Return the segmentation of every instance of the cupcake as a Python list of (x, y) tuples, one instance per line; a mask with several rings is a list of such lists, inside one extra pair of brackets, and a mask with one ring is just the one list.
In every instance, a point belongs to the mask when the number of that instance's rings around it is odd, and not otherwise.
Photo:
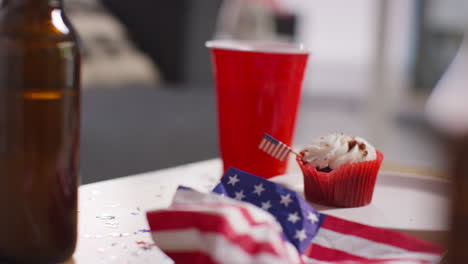
[(307, 146), (301, 151), (301, 155), (297, 157), (297, 161), (303, 173), (304, 179), (304, 191), (306, 199), (312, 202), (330, 206), (343, 207), (355, 207), (367, 205), (371, 202), (378, 172), (383, 159), (383, 154), (362, 138), (343, 134), (331, 134), (331, 135), (319, 138)]

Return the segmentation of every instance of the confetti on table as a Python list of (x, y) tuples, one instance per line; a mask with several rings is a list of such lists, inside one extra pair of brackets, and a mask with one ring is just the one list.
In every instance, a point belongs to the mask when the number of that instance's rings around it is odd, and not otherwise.
[(105, 222), (104, 225), (107, 227), (112, 228), (116, 228), (120, 226), (120, 222), (116, 221), (107, 221), (109, 222)]
[(153, 243), (142, 241), (137, 241), (136, 244), (139, 245), (141, 249), (145, 250), (149, 250), (157, 246)]
[(104, 215), (96, 216), (97, 219), (104, 220), (112, 220), (116, 218), (116, 217), (112, 215), (102, 214)]

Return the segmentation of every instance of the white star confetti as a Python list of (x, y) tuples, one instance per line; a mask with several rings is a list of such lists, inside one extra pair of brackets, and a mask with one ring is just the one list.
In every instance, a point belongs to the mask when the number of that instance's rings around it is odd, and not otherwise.
[(264, 184), (258, 184), (260, 185), (256, 185), (255, 184), (253, 193), (258, 194), (256, 195), (261, 196), (262, 192), (266, 190), (265, 189), (263, 185)]
[(270, 202), (271, 201), (266, 201), (268, 202), (262, 202), (261, 204), (261, 208), (264, 210), (268, 211), (272, 206)]
[(241, 199), (245, 198), (245, 196), (243, 192), (245, 191), (242, 190), (238, 192), (235, 192), (235, 199), (238, 200), (243, 200)]
[(296, 211), (295, 213), (291, 214), (288, 215), (288, 221), (292, 222), (294, 224), (301, 219)]
[(295, 238), (299, 240), (301, 242), (307, 238), (306, 232), (305, 229), (300, 229), (302, 230), (297, 230), (295, 236)]
[(310, 211), (307, 217), (307, 219), (311, 221), (311, 223), (315, 224), (315, 223), (319, 221), (318, 216), (315, 214), (311, 212)]
[(233, 175), (235, 176), (229, 176), (229, 180), (228, 184), (233, 185), (231, 186), (235, 186), (236, 183), (240, 181), (237, 175)]
[(281, 199), (280, 204), (282, 204), (286, 207), (288, 207), (290, 203), (292, 203), (293, 202), (291, 198), (291, 195), (289, 194), (285, 195), (281, 195)]

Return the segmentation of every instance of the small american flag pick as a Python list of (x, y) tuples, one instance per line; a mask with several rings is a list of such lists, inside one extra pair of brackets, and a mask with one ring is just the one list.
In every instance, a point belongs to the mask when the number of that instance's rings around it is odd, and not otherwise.
[(227, 263), (238, 264), (270, 263), (351, 264), (361, 263), (384, 264), (405, 264), (437, 263), (445, 251), (443, 247), (417, 239), (401, 233), (364, 225), (319, 213), (315, 210), (298, 194), (270, 181), (236, 169), (230, 168), (213, 191), (218, 194), (210, 193), (206, 194), (187, 189), (179, 189), (172, 204), (168, 209), (149, 212), (147, 217), (155, 243), (177, 263)]
[(296, 155), (300, 155), (299, 154), (295, 152), (287, 145), (283, 143), (269, 135), (270, 134), (265, 133), (258, 147), (265, 152), (275, 158), (283, 162), (288, 155), (288, 154), (292, 153)]

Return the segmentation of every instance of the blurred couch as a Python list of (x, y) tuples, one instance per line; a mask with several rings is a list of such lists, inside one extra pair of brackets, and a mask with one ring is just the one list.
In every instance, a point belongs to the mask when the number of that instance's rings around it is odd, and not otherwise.
[(143, 0), (136, 1), (118, 0), (102, 0), (103, 4), (125, 25), (130, 37), (141, 51), (146, 53), (160, 69), (163, 78), (166, 82), (177, 83), (195, 83), (212, 84), (212, 79), (209, 54), (204, 46), (204, 42), (213, 37), (218, 10), (222, 0), (205, 0), (201, 1), (181, 0), (165, 1)]
[(94, 0), (69, 0), (66, 6), (68, 15), (79, 33), (83, 51), (83, 62), (82, 77), (83, 87), (104, 86), (111, 87), (115, 85), (120, 85), (128, 83), (146, 83), (157, 84), (161, 78), (157, 63), (153, 63), (151, 59), (138, 49), (134, 45), (128, 38), (125, 27), (105, 8), (98, 2)]

